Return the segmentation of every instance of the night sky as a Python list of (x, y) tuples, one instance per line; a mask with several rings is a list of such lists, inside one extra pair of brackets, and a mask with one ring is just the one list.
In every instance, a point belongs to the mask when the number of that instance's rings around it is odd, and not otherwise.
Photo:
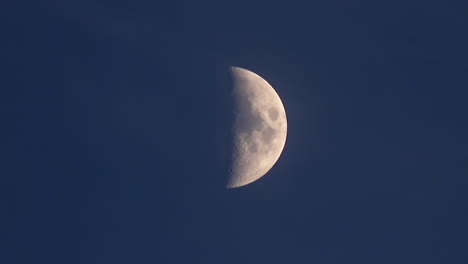
[[(67, 1), (15, 1), (4, 4), (0, 11), (2, 21), (0, 103), (2, 119), (0, 153), (0, 263), (11, 264), (128, 264), (250, 263), (365, 264), (468, 264), (468, 5), (463, 1), (146, 1), (99, 0)], [(284, 104), (288, 120), (288, 136), (283, 153), (271, 171), (255, 183), (236, 189), (224, 189), (230, 138), (228, 66), (244, 67), (262, 76), (275, 88)]]

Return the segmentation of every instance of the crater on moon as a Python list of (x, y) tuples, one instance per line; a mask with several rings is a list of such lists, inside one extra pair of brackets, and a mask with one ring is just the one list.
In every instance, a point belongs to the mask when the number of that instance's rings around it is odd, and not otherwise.
[(269, 108), (268, 113), (269, 117), (272, 121), (276, 121), (278, 119), (279, 113), (274, 107), (270, 107), (272, 108)]
[(261, 136), (263, 143), (268, 144), (270, 144), (275, 137), (276, 136), (276, 132), (272, 127), (268, 126), (264, 128), (261, 133), (262, 133)]

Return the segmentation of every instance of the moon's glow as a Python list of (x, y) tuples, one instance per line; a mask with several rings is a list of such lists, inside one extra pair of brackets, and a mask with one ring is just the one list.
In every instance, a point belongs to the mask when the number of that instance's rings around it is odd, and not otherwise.
[(231, 171), (227, 186), (229, 188), (239, 187), (250, 183), (258, 179), (267, 173), (271, 169), (278, 159), (284, 147), (287, 133), (287, 123), (286, 114), (282, 103), (278, 95), (268, 82), (253, 72), (237, 67), (231, 67), (232, 78), (233, 82), (233, 94), (235, 114), (234, 125), (233, 129), (234, 135), (234, 146)]

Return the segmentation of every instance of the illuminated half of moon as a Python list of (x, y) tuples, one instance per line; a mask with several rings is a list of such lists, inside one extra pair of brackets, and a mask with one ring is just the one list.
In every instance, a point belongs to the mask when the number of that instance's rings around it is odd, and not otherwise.
[(285, 144), (287, 133), (287, 122), (285, 110), (279, 96), (270, 84), (258, 75), (248, 70), (237, 67), (231, 67), (233, 86), (234, 115), (233, 138), (234, 142), (233, 146), (232, 161), (228, 181), (226, 187), (231, 188), (243, 186), (253, 182), (265, 175), (273, 166), (277, 161), (283, 150)]

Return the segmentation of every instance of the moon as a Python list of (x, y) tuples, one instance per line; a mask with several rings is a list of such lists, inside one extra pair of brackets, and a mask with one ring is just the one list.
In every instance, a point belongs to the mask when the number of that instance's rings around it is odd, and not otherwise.
[(263, 176), (272, 168), (279, 158), (283, 150), (286, 141), (287, 133), (287, 120), (285, 110), (282, 102), (279, 96), (270, 84), (261, 77), (251, 71), (237, 67), (230, 67), (233, 84), (232, 91), (234, 115), (233, 128), (233, 147), (230, 171), (226, 187), (233, 188), (244, 186), (257, 180)]

